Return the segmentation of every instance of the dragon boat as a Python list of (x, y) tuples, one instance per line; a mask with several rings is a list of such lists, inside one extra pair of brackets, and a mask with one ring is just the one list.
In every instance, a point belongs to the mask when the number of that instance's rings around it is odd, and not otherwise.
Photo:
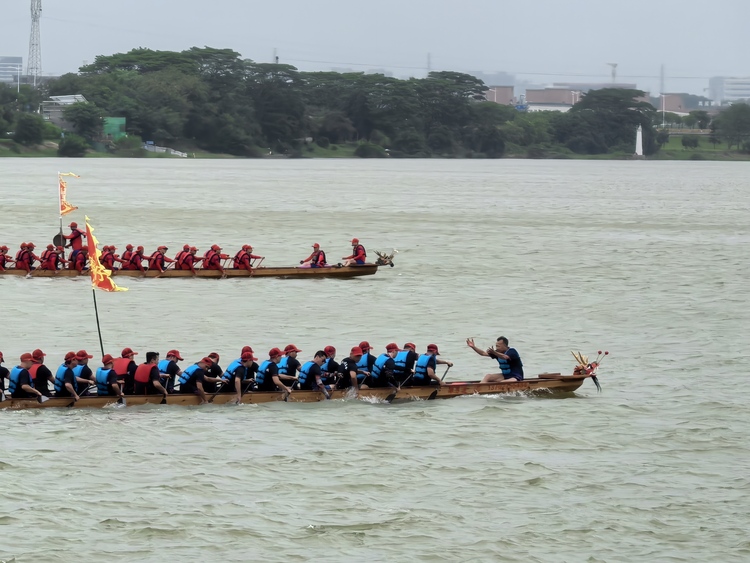
[[(421, 400), (447, 399), (462, 396), (481, 395), (518, 394), (542, 395), (553, 394), (570, 394), (580, 388), (588, 378), (596, 379), (595, 372), (587, 373), (583, 371), (572, 375), (541, 374), (537, 377), (513, 382), (481, 383), (477, 381), (448, 382), (439, 387), (435, 386), (396, 387), (361, 389), (356, 395), (350, 390), (337, 390), (332, 393), (331, 400), (359, 400), (376, 403), (399, 403)], [(159, 405), (171, 405), (192, 406), (200, 404), (200, 397), (190, 394), (171, 394), (166, 396), (160, 395), (126, 395), (123, 401), (118, 401), (117, 397), (83, 396), (77, 401), (69, 397), (51, 397), (41, 402), (37, 399), (20, 399), (8, 398), (0, 404), (0, 409), (15, 410), (34, 408), (98, 408), (122, 406)], [(280, 402), (305, 403), (321, 402), (327, 400), (322, 392), (298, 390), (288, 394), (284, 392), (248, 392), (242, 395), (241, 404), (260, 404)], [(235, 403), (235, 393), (217, 393), (208, 396), (210, 404), (221, 405)]]

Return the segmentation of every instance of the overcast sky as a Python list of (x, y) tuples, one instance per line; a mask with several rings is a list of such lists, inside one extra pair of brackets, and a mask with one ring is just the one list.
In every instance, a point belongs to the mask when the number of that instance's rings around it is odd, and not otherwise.
[[(398, 76), (425, 76), (429, 52), (433, 70), (508, 72), (520, 79), (546, 86), (556, 81), (610, 81), (612, 69), (605, 63), (618, 63), (618, 82), (633, 82), (645, 90), (658, 94), (660, 66), (665, 64), (666, 91), (702, 94), (710, 76), (750, 76), (749, 38), (750, 0), (512, 0), (285, 0), (277, 1), (235, 0), (43, 0), (41, 31), (43, 75), (56, 75), (77, 70), (85, 61), (138, 47), (180, 51), (196, 45), (235, 49), (245, 58), (271, 63), (275, 48), (280, 60), (305, 71), (347, 67), (355, 70), (388, 69)], [(0, 56), (22, 56), (27, 63), (30, 27), (30, 0), (1, 0), (0, 5)]]

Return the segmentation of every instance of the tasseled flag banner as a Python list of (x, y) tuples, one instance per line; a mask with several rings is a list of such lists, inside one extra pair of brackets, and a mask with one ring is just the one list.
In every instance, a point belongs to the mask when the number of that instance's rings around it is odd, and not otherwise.
[(64, 176), (71, 176), (77, 178), (81, 177), (73, 173), (58, 173), (59, 187), (60, 216), (63, 216), (78, 209), (78, 207), (72, 205), (66, 200), (67, 183), (63, 179)]
[(102, 290), (111, 292), (116, 291), (127, 291), (127, 288), (118, 287), (111, 278), (111, 271), (105, 268), (100, 261), (101, 252), (98, 248), (98, 242), (93, 233), (93, 229), (89, 223), (89, 218), (85, 216), (89, 265), (89, 269), (93, 288), (97, 288)]

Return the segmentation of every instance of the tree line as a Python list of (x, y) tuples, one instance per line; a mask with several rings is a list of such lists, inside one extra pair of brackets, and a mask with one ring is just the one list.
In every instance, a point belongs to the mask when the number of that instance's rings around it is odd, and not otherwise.
[[(640, 90), (608, 89), (590, 91), (568, 112), (520, 112), (513, 108), (484, 100), (485, 83), (470, 75), (451, 71), (432, 72), (425, 78), (398, 79), (378, 74), (323, 72), (301, 72), (291, 65), (260, 63), (244, 59), (233, 50), (195, 47), (182, 52), (156, 51), (141, 48), (109, 56), (98, 56), (93, 63), (45, 84), (41, 91), (23, 87), (19, 96), (14, 88), (0, 85), (0, 137), (11, 131), (17, 143), (32, 144), (60, 137), (60, 132), (36, 113), (42, 100), (55, 95), (83, 94), (89, 103), (74, 104), (65, 110), (65, 119), (73, 125), (76, 135), (67, 134), (60, 146), (61, 155), (83, 154), (91, 141), (102, 140), (102, 117), (126, 117), (129, 138), (111, 145), (116, 152), (139, 151), (141, 139), (181, 149), (195, 149), (255, 158), (269, 151), (302, 157), (307, 142), (326, 148), (332, 145), (356, 144), (356, 155), (364, 157), (466, 157), (497, 158), (507, 154), (539, 157), (569, 153), (585, 154), (632, 153), (638, 124), (644, 129), (644, 153), (653, 155), (662, 144), (658, 131), (663, 116), (650, 104), (640, 100), (645, 94)], [(683, 122), (710, 125), (715, 135), (741, 149), (750, 149), (750, 106), (737, 103), (712, 120), (705, 111)]]

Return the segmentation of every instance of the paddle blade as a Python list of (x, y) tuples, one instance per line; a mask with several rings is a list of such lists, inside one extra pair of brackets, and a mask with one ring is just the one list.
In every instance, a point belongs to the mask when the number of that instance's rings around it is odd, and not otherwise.
[(397, 395), (398, 391), (396, 390), (393, 391), (393, 392), (388, 395), (385, 399), (386, 404), (387, 403), (391, 403), (394, 400)]
[(117, 402), (119, 404), (124, 405), (122, 406), (127, 406), (126, 400), (125, 397), (120, 397)]
[(438, 390), (436, 389), (428, 396), (427, 400), (434, 400), (436, 397), (438, 393)]
[(38, 397), (37, 400), (40, 404), (44, 403), (49, 400), (49, 397), (42, 395)]
[(0, 391), (0, 402), (4, 402), (6, 400), (6, 396), (4, 391)]

